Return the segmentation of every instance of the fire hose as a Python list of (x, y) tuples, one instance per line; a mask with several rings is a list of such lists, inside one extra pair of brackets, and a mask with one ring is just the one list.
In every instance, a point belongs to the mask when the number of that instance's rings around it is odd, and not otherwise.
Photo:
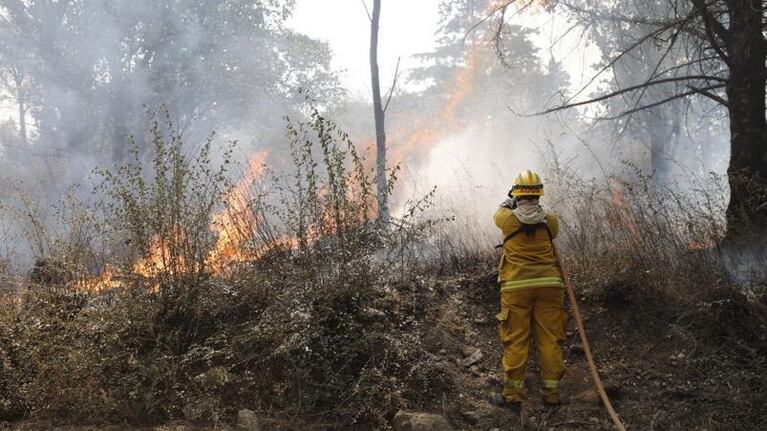
[(558, 265), (561, 271), (571, 306), (573, 315), (583, 347), (594, 385), (600, 397), (602, 402), (618, 431), (625, 431), (625, 427), (612, 405), (597, 370), (583, 324), (583, 320), (578, 307), (575, 294), (566, 269), (556, 249), (552, 242), (552, 247), (554, 247), (554, 254)]

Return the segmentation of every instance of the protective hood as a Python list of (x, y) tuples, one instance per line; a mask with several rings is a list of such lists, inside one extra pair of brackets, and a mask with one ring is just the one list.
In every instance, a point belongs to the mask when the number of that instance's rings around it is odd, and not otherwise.
[(546, 213), (537, 200), (525, 199), (517, 201), (517, 207), (512, 211), (522, 224), (537, 224), (545, 221), (547, 213)]

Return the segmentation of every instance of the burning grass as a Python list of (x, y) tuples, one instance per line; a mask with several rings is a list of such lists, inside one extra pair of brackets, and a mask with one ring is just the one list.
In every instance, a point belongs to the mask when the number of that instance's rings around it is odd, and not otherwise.
[[(228, 151), (220, 168), (211, 164), (211, 139), (194, 156), (185, 155), (183, 142), (170, 123), (153, 122), (149, 136), (155, 158), (146, 172), (135, 150), (133, 163), (100, 173), (104, 180), (97, 190), (104, 219), (96, 224), (103, 228), (96, 237), (107, 244), (102, 253), (88, 252), (89, 262), (71, 262), (57, 255), (38, 260), (33, 284), (2, 306), (0, 349), (0, 416), (5, 420), (30, 417), (77, 423), (126, 422), (153, 422), (179, 418), (210, 423), (231, 418), (237, 408), (248, 407), (278, 419), (302, 415), (322, 421), (383, 425), (402, 402), (389, 394), (404, 392), (413, 396), (434, 390), (404, 377), (413, 370), (433, 375), (417, 333), (410, 332), (415, 310), (385, 311), (385, 284), (390, 270), (400, 268), (400, 280), (409, 277), (406, 263), (399, 258), (404, 238), (415, 239), (429, 222), (415, 222), (416, 208), (397, 221), (395, 228), (383, 230), (372, 221), (376, 203), (368, 173), (345, 134), (315, 111), (308, 122), (287, 124), (293, 169), (280, 174), (265, 167), (266, 152), (255, 155), (239, 183), (228, 182)], [(89, 276), (85, 269), (104, 261), (99, 277)]]

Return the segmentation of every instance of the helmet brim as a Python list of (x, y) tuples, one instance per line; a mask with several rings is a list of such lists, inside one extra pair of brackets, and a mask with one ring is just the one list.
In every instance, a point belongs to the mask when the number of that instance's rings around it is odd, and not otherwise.
[(515, 197), (524, 196), (543, 196), (544, 194), (543, 186), (541, 185), (528, 186), (524, 185), (517, 185), (512, 188), (511, 195)]

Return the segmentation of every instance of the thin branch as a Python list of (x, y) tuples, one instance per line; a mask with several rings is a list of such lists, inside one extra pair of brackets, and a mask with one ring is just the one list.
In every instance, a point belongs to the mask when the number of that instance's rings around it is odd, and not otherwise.
[(398, 58), (392, 83), (390, 89), (388, 93), (387, 99), (383, 109), (384, 114), (387, 110), (395, 89), (398, 77), (401, 58), (402, 57), (398, 57)]
[(677, 94), (653, 103), (641, 106), (621, 113), (615, 116), (601, 117), (600, 120), (614, 120), (619, 119), (637, 112), (659, 106), (675, 100), (679, 99), (704, 91), (722, 88), (724, 88), (724, 83), (719, 85), (714, 85)]
[(712, 16), (706, 4), (701, 0), (692, 0), (694, 5), (696, 6), (696, 11), (700, 13), (703, 19), (707, 37), (712, 47), (722, 60), (729, 66), (731, 66), (731, 62), (729, 57), (722, 49), (717, 39), (717, 35), (721, 39), (724, 44), (727, 44), (730, 38), (729, 32)]
[(361, 0), (361, 2), (370, 21), (372, 22), (373, 20), (372, 16), (368, 7), (364, 0)]
[[(731, 36), (729, 31), (723, 26), (721, 22), (717, 20), (717, 17), (713, 15), (708, 8), (716, 2), (711, 2), (707, 3), (702, 0), (693, 0), (693, 3), (704, 19), (708, 30), (713, 31), (723, 42), (728, 43)], [(722, 16), (723, 12), (718, 15)]]
[(589, 16), (587, 17), (611, 22), (624, 23), (637, 25), (658, 26), (664, 26), (668, 24), (668, 21), (658, 20), (653, 20), (645, 18), (641, 18), (618, 14), (613, 13), (609, 14), (600, 13), (596, 11), (584, 8), (568, 2), (559, 0), (558, 4), (579, 14)]
[(656, 76), (660, 76), (665, 75), (676, 70), (680, 70), (686, 68), (686, 67), (704, 63), (710, 60), (716, 60), (719, 56), (710, 56), (706, 57), (699, 58), (689, 61), (682, 63), (676, 64), (672, 66), (657, 73)]
[(498, 57), (501, 61), (501, 62), (505, 67), (509, 67), (508, 66), (503, 50), (502, 32), (504, 27), (506, 10), (507, 10), (505, 6), (501, 11), (501, 15), (498, 21), (498, 25), (495, 32), (494, 39), (494, 48)]
[(716, 94), (701, 88), (698, 88), (691, 85), (687, 85), (686, 87), (695, 92), (711, 99), (725, 107), (729, 107), (729, 102), (722, 97)]
[(685, 26), (692, 16), (691, 15), (681, 19), (670, 22), (663, 26), (645, 35), (629, 46), (612, 59), (598, 71), (594, 74), (590, 80), (584, 85), (572, 96), (568, 99), (567, 104), (582, 93), (606, 71), (617, 63), (622, 58), (641, 45), (645, 42), (666, 31), (678, 25)]
[[(503, 65), (510, 69), (510, 65), (507, 61), (503, 51), (504, 46), (503, 43), (502, 32), (507, 22), (506, 14), (508, 6), (516, 2), (511, 1), (507, 3), (501, 10), (501, 14), (494, 37), (494, 48), (498, 57)], [(511, 16), (511, 18), (515, 17), (520, 14), (533, 5), (534, 0), (530, 0), (521, 6), (517, 6), (517, 8)]]
[(504, 4), (493, 8), (488, 14), (479, 21), (469, 28), (464, 35), (462, 43), (463, 44), (470, 33), (471, 33), (491, 18), (498, 12), (505, 9), (514, 2), (513, 0), (512, 1), (508, 1)]
[[(523, 117), (532, 117), (544, 115), (576, 107), (595, 103), (610, 99), (617, 96), (646, 88), (650, 86), (658, 85), (666, 83), (693, 80), (712, 80), (722, 82), (712, 88), (723, 88), (727, 80), (723, 78), (703, 75), (695, 75), (690, 76), (673, 77), (650, 81), (640, 84), (620, 89), (598, 97), (579, 102), (570, 103), (566, 103), (562, 105), (532, 114), (520, 114), (509, 108), (514, 114)], [(634, 108), (626, 113), (637, 111)], [(703, 89), (710, 89), (713, 87), (710, 86)]]
[[(657, 74), (663, 62), (667, 57), (673, 48), (684, 26), (682, 26), (673, 32), (672, 36), (669, 40), (668, 46), (658, 60), (650, 74), (645, 81), (645, 84), (657, 77)], [(650, 86), (646, 86), (641, 89), (640, 95), (636, 99), (632, 108), (632, 110), (637, 108), (640, 104), (647, 91)], [(618, 137), (622, 137), (624, 133), (628, 130), (629, 122), (627, 120)]]

